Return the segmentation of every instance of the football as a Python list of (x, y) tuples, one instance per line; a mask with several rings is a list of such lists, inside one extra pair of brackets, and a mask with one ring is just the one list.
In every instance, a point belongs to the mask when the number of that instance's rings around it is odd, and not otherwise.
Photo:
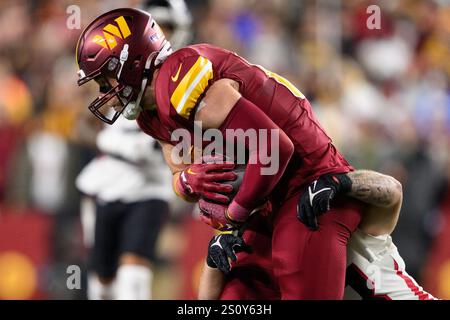
[[(247, 164), (235, 164), (233, 171), (237, 176), (235, 180), (231, 181), (227, 180), (221, 181), (216, 182), (221, 183), (232, 185), (233, 189), (230, 193), (221, 193), (230, 198), (230, 203), (236, 195), (242, 183), (246, 168)], [(232, 162), (232, 160), (224, 155), (220, 154), (216, 154), (211, 156), (205, 156), (202, 160), (206, 163), (212, 163), (218, 160), (218, 159), (222, 161)], [(215, 202), (210, 199), (204, 198), (203, 199), (209, 202)], [(222, 192), (217, 192), (220, 193)]]
[(233, 186), (233, 190), (230, 194), (226, 194), (230, 197), (230, 201), (235, 197), (242, 183), (246, 168), (246, 164), (242, 164), (240, 165), (236, 165), (233, 171), (237, 176), (237, 178), (233, 181), (227, 181), (223, 182)]

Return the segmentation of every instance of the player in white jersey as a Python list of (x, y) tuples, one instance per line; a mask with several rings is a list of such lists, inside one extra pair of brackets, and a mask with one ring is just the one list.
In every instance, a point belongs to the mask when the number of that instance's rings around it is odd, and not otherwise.
[[(136, 121), (129, 121), (121, 116), (112, 127), (107, 125), (97, 129), (90, 116), (80, 119), (78, 132), (81, 140), (93, 145), (100, 151), (100, 155), (90, 162), (79, 175), (76, 182), (78, 188), (84, 195), (81, 206), (81, 214), (85, 243), (90, 249), (90, 273), (88, 277), (88, 299), (120, 299), (143, 300), (152, 298), (151, 286), (153, 277), (152, 264), (155, 259), (155, 246), (160, 231), (169, 213), (169, 205), (175, 201), (171, 183), (172, 174), (165, 163), (158, 142), (141, 131)], [(142, 2), (142, 9), (151, 11), (175, 46), (183, 46), (189, 40), (191, 17), (183, 0), (151, 0)]]
[[(366, 203), (362, 220), (358, 230), (354, 232), (347, 247), (347, 266), (345, 299), (420, 300), (431, 300), (436, 299), (430, 294), (424, 291), (406, 271), (405, 264), (392, 240), (390, 235), (394, 229), (398, 219), (402, 202), (402, 193), (401, 186), (394, 178), (371, 171), (363, 170), (357, 170), (349, 174), (353, 184), (351, 192), (347, 195), (358, 199)], [(219, 299), (224, 286), (230, 277), (226, 278), (223, 274), (232, 272), (229, 262), (229, 258), (235, 259), (234, 253), (248, 249), (239, 234), (223, 234), (213, 238), (210, 242), (206, 264), (200, 282), (199, 299)], [(310, 200), (306, 196), (303, 202), (313, 221), (320, 214), (326, 214), (327, 209), (321, 212), (314, 209), (318, 207), (328, 208), (329, 203), (325, 203), (331, 200), (324, 190), (313, 183), (309, 187), (313, 196)], [(326, 197), (313, 197), (320, 194)], [(269, 288), (274, 292), (277, 288)], [(276, 294), (269, 294), (273, 298)]]
[[(90, 247), (90, 267), (92, 271), (88, 279), (88, 299), (129, 299), (142, 300), (151, 298), (151, 288), (153, 276), (152, 263), (155, 259), (155, 247), (159, 232), (169, 213), (169, 204), (173, 198), (173, 194), (170, 181), (171, 174), (164, 162), (162, 155), (155, 140), (150, 138), (140, 130), (136, 123), (120, 118), (116, 126), (104, 127), (97, 135), (96, 144), (100, 154), (87, 165), (77, 177), (76, 184), (79, 190), (91, 198), (84, 198), (82, 205), (82, 215), (83, 229), (88, 247)], [(92, 203), (87, 199), (95, 199)]]

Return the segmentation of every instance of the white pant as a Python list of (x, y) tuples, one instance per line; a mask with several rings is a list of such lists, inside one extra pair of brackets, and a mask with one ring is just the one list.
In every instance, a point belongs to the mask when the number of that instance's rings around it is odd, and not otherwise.
[(373, 237), (357, 230), (352, 236), (347, 247), (347, 286), (345, 292), (345, 299), (374, 299), (397, 300), (426, 300), (435, 299), (432, 295), (424, 291), (410, 275), (405, 271), (405, 264), (392, 240), (390, 236)]

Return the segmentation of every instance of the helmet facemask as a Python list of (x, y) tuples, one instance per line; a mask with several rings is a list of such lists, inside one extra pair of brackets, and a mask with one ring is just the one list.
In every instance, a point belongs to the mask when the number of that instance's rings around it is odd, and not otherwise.
[[(104, 64), (97, 70), (86, 76), (82, 70), (79, 71), (79, 76), (78, 85), (82, 85), (92, 80), (93, 80), (100, 86), (100, 94), (88, 107), (91, 112), (99, 119), (109, 124), (114, 123), (130, 102), (137, 96), (136, 91), (133, 87), (125, 84), (119, 81), (121, 71), (127, 58), (128, 46), (126, 43), (121, 53), (120, 61), (117, 57), (113, 56), (106, 60)], [(111, 107), (114, 107), (115, 113), (111, 112)]]
[[(91, 112), (99, 119), (109, 124), (113, 124), (121, 114), (128, 120), (135, 120), (138, 116), (141, 110), (140, 103), (144, 94), (148, 84), (152, 82), (153, 73), (160, 65), (172, 52), (171, 46), (169, 41), (165, 41), (161, 51), (157, 51), (150, 54), (146, 61), (140, 88), (139, 90), (128, 85), (124, 84), (120, 81), (120, 76), (124, 63), (127, 59), (127, 54), (128, 44), (125, 44), (121, 54), (120, 60), (113, 56), (106, 61), (99, 69), (87, 76), (83, 76), (83, 73), (80, 69), (79, 76), (78, 85), (82, 85), (93, 79), (99, 85), (101, 95), (94, 100), (88, 107)], [(115, 113), (111, 113), (111, 106), (114, 106)], [(120, 110), (115, 106), (121, 106)]]

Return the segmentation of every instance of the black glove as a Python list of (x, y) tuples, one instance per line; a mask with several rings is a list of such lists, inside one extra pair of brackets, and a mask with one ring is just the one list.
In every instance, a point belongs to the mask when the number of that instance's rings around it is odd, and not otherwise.
[(317, 218), (330, 209), (330, 201), (338, 194), (346, 194), (351, 190), (352, 182), (350, 178), (345, 174), (327, 174), (320, 177), (308, 186), (299, 201), (297, 208), (297, 216), (310, 230), (317, 230), (318, 228)]
[(245, 243), (241, 237), (230, 234), (219, 234), (221, 235), (214, 236), (211, 240), (208, 247), (208, 253), (206, 261), (208, 266), (212, 268), (217, 268), (226, 274), (230, 273), (231, 267), (228, 258), (234, 261), (238, 260), (235, 253), (242, 252), (246, 252), (251, 253), (252, 251), (251, 247)]

